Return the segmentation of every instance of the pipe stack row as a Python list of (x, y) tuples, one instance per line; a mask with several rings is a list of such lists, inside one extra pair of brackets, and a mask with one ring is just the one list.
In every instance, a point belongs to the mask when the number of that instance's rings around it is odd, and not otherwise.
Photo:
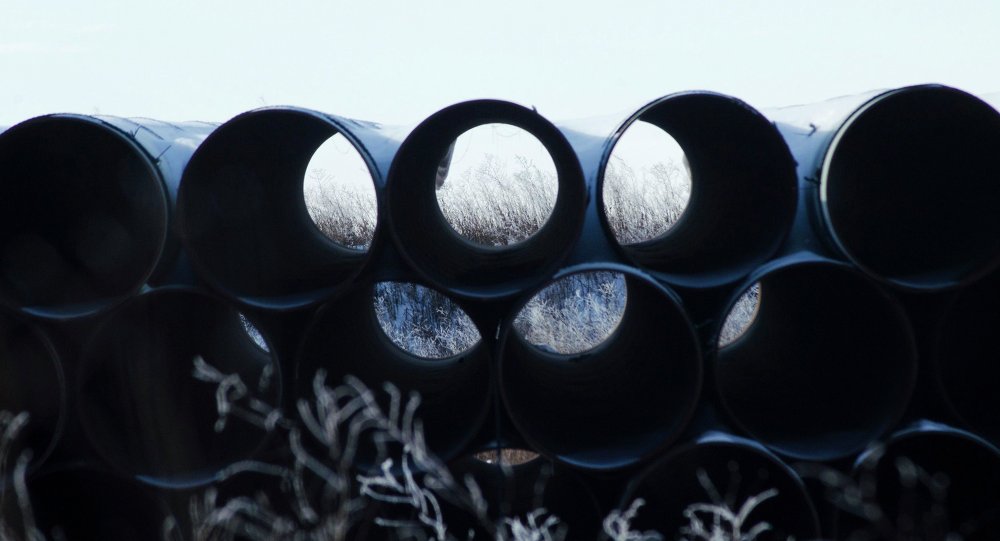
[[(531, 108), (497, 100), (469, 101), (445, 108), (408, 130), (292, 107), (271, 107), (244, 113), (220, 125), (59, 114), (33, 118), (0, 133), (0, 410), (29, 413), (30, 422), (9, 456), (31, 449), (27, 480), (41, 524), (62, 524), (70, 539), (158, 536), (166, 507), (222, 479), (228, 466), (247, 459), (274, 460), (288, 455), (287, 442), (235, 415), (219, 427), (219, 391), (196, 366), (238, 376), (250, 394), (293, 417), (298, 400), (310, 400), (317, 369), (334, 385), (350, 374), (375, 390), (387, 382), (423, 397), (419, 411), (429, 448), (452, 468), (479, 478), (498, 516), (530, 510), (523, 494), (544, 468), (554, 489), (544, 504), (570, 526), (569, 540), (598, 538), (602, 516), (643, 499), (633, 525), (674, 538), (689, 521), (688, 506), (705, 501), (733, 508), (762, 495), (747, 524), (769, 523), (757, 539), (895, 539), (910, 530), (956, 532), (964, 539), (1000, 538), (1000, 423), (994, 343), (1000, 308), (1000, 112), (970, 94), (940, 85), (922, 85), (761, 112), (733, 97), (705, 91), (668, 95), (613, 121), (553, 123)], [(529, 239), (502, 248), (468, 242), (447, 224), (436, 199), (438, 168), (458, 135), (491, 122), (513, 125), (535, 136), (551, 155), (558, 175), (558, 193), (550, 219)], [(692, 173), (691, 202), (667, 235), (622, 246), (610, 231), (603, 201), (604, 177), (615, 145), (627, 128), (642, 120), (665, 130), (683, 147)], [(604, 343), (580, 354), (562, 355), (533, 346), (514, 328), (515, 317), (535, 293), (564, 278), (598, 271), (621, 273), (629, 293), (620, 325)], [(357, 150), (373, 176), (379, 223), (367, 252), (340, 246), (320, 233), (307, 211), (301, 186), (315, 149), (339, 133)], [(446, 359), (422, 359), (394, 345), (379, 326), (371, 299), (384, 281), (420, 284), (448, 297), (470, 317), (482, 338), (474, 347)], [(759, 283), (760, 304), (751, 326), (731, 344), (719, 346), (724, 318), (744, 294)], [(472, 459), (478, 451), (520, 447), (542, 455), (527, 465), (503, 468)], [(246, 320), (262, 332), (264, 347), (244, 331)], [(122, 516), (100, 501), (136, 508)]]

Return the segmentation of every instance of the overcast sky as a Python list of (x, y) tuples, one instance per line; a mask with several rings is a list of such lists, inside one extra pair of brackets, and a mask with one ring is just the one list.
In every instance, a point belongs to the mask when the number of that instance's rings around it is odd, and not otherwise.
[(878, 88), (925, 82), (941, 82), (977, 93), (1000, 90), (1000, 1), (936, 2), (903, 1), (637, 2), (445, 1), (313, 0), (213, 2), (181, 0), (155, 3), (136, 1), (0, 0), (0, 125), (9, 125), (39, 114), (64, 111), (187, 120), (224, 121), (240, 112), (264, 105), (293, 104), (342, 115), (398, 124), (412, 123), (449, 104), (470, 98), (495, 97), (535, 106), (553, 120), (614, 113), (671, 92), (704, 88), (738, 96), (758, 107), (789, 105)]

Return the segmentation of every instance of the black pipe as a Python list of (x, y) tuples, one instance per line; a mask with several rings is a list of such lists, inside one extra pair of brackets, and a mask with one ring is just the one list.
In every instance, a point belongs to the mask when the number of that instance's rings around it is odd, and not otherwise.
[[(8, 476), (16, 462), (25, 451), (30, 452), (32, 469), (41, 465), (52, 452), (61, 437), (65, 424), (67, 405), (66, 385), (59, 355), (48, 336), (34, 325), (10, 314), (0, 313), (0, 409), (7, 418), (3, 430), (9, 434), (14, 434), (14, 424), (21, 426), (13, 440), (2, 444), (7, 446), (5, 468), (0, 475)], [(27, 413), (27, 418), (18, 417)]]
[(883, 444), (876, 445), (858, 458), (852, 475), (856, 483), (850, 490), (830, 495), (838, 501), (841, 508), (837, 524), (837, 539), (895, 540), (900, 539), (961, 539), (969, 541), (1000, 539), (1000, 450), (975, 435), (946, 426), (925, 421), (899, 431)]
[[(641, 498), (643, 502), (631, 524), (633, 530), (642, 532), (653, 531), (660, 533), (664, 539), (675, 539), (699, 522), (710, 533), (715, 525), (716, 511), (728, 510), (737, 517), (746, 509), (745, 517), (737, 523), (718, 512), (718, 527), (723, 533), (720, 539), (742, 539), (735, 534), (737, 525), (741, 535), (747, 535), (766, 522), (769, 526), (753, 538), (762, 541), (796, 539), (807, 540), (819, 538), (818, 518), (801, 479), (786, 465), (756, 442), (718, 433), (709, 433), (690, 444), (679, 447), (637, 475), (626, 490), (619, 506), (619, 510), (627, 510)], [(696, 538), (691, 532), (686, 538)]]
[(1000, 367), (997, 362), (997, 330), (1000, 326), (1000, 273), (995, 273), (986, 279), (960, 292), (947, 309), (941, 323), (933, 353), (931, 367), (937, 386), (949, 411), (965, 426), (995, 443), (1000, 442), (1000, 400), (994, 386), (1000, 376)]
[[(227, 415), (224, 425), (219, 423), (219, 396), (234, 400), (236, 408), (250, 409), (251, 398), (276, 407), (280, 404), (281, 374), (274, 356), (256, 344), (246, 332), (238, 312), (219, 299), (194, 289), (164, 288), (136, 297), (107, 315), (83, 349), (77, 385), (81, 421), (89, 441), (110, 466), (125, 475), (134, 476), (149, 483), (167, 486), (194, 486), (212, 481), (229, 463), (250, 457), (263, 443), (269, 431), (246, 421), (237, 412)], [(238, 375), (243, 388), (230, 378), (226, 384), (198, 375), (201, 367), (225, 376)], [(262, 419), (269, 412), (257, 412)]]
[(97, 313), (137, 292), (147, 281), (168, 276), (176, 260), (176, 241), (171, 234), (173, 195), (188, 157), (215, 125), (200, 123), (170, 124), (153, 120), (59, 114), (29, 119), (0, 134), (0, 295), (0, 302), (21, 311), (46, 318), (64, 318)]
[(746, 103), (730, 96), (707, 92), (690, 92), (666, 96), (643, 106), (617, 127), (604, 145), (597, 175), (598, 209), (607, 234), (611, 237), (604, 201), (606, 186), (604, 179), (615, 145), (628, 128), (638, 121), (648, 122), (665, 131), (681, 145), (690, 166), (692, 187), (690, 199), (679, 220), (664, 234), (656, 238), (633, 244), (618, 245), (626, 259), (641, 267), (664, 274), (670, 283), (686, 287), (702, 288), (737, 282), (773, 255), (787, 236), (796, 208), (797, 187), (794, 161), (780, 134), (766, 118)]
[(672, 442), (682, 431), (692, 415), (701, 390), (702, 377), (701, 354), (693, 327), (674, 293), (639, 271), (623, 266), (607, 264), (575, 267), (560, 272), (552, 283), (577, 273), (599, 271), (618, 272), (624, 275), (627, 293), (623, 316), (616, 330), (602, 344), (581, 353), (566, 355), (543, 350), (527, 342), (514, 327), (515, 316), (529, 299), (523, 299), (500, 331), (499, 380), (504, 403), (514, 423), (532, 447), (558, 461), (578, 467), (596, 470), (624, 468), (648, 458)]
[(993, 187), (1000, 174), (1000, 165), (992, 157), (1000, 145), (1000, 113), (980, 99), (956, 89), (939, 85), (918, 85), (799, 108), (788, 108), (772, 112), (800, 163), (799, 172), (813, 194), (811, 204), (814, 223), (829, 247), (877, 278), (899, 288), (921, 291), (953, 289), (975, 281), (1000, 265), (1000, 215), (993, 211), (1000, 203), (1000, 192)]
[(845, 457), (860, 450), (890, 429), (901, 418), (916, 381), (916, 345), (906, 315), (896, 300), (860, 272), (846, 264), (803, 255), (774, 261), (752, 275), (745, 289), (760, 282), (760, 297), (756, 316), (742, 336), (720, 349), (713, 365), (716, 386), (723, 408), (737, 425), (777, 453), (797, 459), (826, 460)]
[[(126, 541), (162, 539), (163, 525), (175, 515), (167, 500), (156, 490), (131, 480), (93, 469), (75, 467), (44, 473), (28, 480), (27, 487), (35, 527), (44, 539), (73, 541), (78, 540)], [(15, 529), (15, 534), (22, 533), (27, 523), (14, 493), (9, 493), (3, 502), (3, 512), (9, 526)], [(26, 535), (24, 539), (37, 539)]]
[[(461, 297), (491, 299), (513, 296), (537, 285), (553, 274), (569, 253), (579, 236), (587, 200), (586, 189), (578, 160), (565, 138), (551, 123), (535, 111), (509, 102), (494, 100), (477, 100), (452, 105), (432, 115), (415, 128), (400, 147), (389, 174), (388, 187), (388, 212), (393, 237), (404, 259), (425, 279), (439, 289)], [(442, 159), (458, 136), (469, 129), (488, 123), (504, 123), (526, 130), (543, 144), (553, 159), (558, 176), (558, 193), (552, 213), (541, 229), (524, 241), (502, 247), (483, 246), (464, 239), (449, 226), (437, 202), (435, 178)]]
[[(492, 400), (490, 377), (490, 350), (482, 339), (467, 349), (443, 358), (423, 358), (405, 350), (391, 341), (380, 326), (375, 310), (376, 284), (362, 284), (320, 309), (306, 330), (298, 356), (295, 396), (311, 404), (315, 399), (313, 389), (316, 373), (321, 369), (327, 373), (325, 384), (332, 388), (341, 384), (348, 375), (356, 377), (377, 396), (387, 412), (389, 398), (383, 391), (383, 384), (390, 383), (401, 391), (404, 401), (414, 391), (420, 395), (420, 406), (415, 415), (423, 425), (428, 448), (441, 460), (450, 460), (467, 452), (467, 446), (483, 425)], [(358, 452), (358, 466), (370, 466), (377, 457), (375, 449), (365, 440)], [(427, 300), (412, 298), (413, 303)]]
[[(309, 216), (303, 195), (303, 181), (310, 159), (322, 143), (339, 132), (356, 148), (371, 173), (380, 202), (386, 167), (398, 144), (389, 130), (373, 123), (351, 120), (300, 108), (274, 107), (243, 113), (220, 126), (195, 153), (185, 173), (179, 195), (179, 221), (183, 241), (201, 277), (224, 296), (260, 308), (284, 310), (316, 305), (344, 289), (359, 275), (370, 255), (340, 245), (325, 236)], [(377, 226), (372, 251), (379, 241), (381, 224)]]

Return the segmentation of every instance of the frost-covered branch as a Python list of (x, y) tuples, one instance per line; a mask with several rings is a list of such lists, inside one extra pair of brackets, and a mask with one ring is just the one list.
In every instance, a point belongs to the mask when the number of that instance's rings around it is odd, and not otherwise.
[[(276, 477), (293, 514), (283, 514), (265, 495), (240, 496), (223, 501), (213, 489), (192, 500), (190, 507), (193, 540), (200, 541), (232, 540), (238, 535), (247, 539), (345, 540), (371, 503), (382, 505), (374, 524), (417, 538), (450, 541), (458, 539), (446, 525), (443, 509), (446, 504), (470, 514), (492, 540), (501, 541), (555, 541), (563, 539), (563, 528), (558, 518), (539, 509), (524, 517), (506, 519), (497, 525), (488, 518), (486, 501), (471, 475), (459, 481), (428, 448), (417, 412), (421, 398), (415, 393), (404, 394), (392, 384), (386, 382), (378, 394), (355, 377), (346, 376), (341, 384), (330, 388), (321, 369), (312, 381), (313, 398), (299, 400), (296, 405), (297, 419), (286, 418), (279, 410), (255, 399), (246, 384), (235, 374), (223, 374), (199, 357), (194, 360), (194, 377), (216, 385), (217, 430), (225, 430), (227, 419), (237, 417), (263, 429), (284, 431), (293, 463), (275, 464), (256, 461), (240, 461), (223, 471), (225, 477), (249, 471)], [(374, 448), (374, 459), (363, 457), (374, 468), (359, 465), (360, 454)], [(176, 535), (176, 524), (166, 528), (166, 535)]]

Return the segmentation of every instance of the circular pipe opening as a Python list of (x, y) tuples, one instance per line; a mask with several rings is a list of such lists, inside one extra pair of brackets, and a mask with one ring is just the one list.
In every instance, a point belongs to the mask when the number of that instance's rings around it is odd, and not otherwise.
[(568, 355), (544, 351), (530, 343), (508, 323), (501, 332), (499, 355), (500, 386), (505, 405), (516, 426), (532, 445), (547, 455), (574, 466), (598, 470), (621, 468), (637, 463), (673, 441), (688, 422), (700, 393), (702, 377), (701, 357), (694, 329), (673, 293), (650, 280), (625, 269), (614, 268), (623, 274), (628, 298), (618, 329), (597, 347), (578, 354)]
[(1000, 274), (995, 273), (987, 279), (961, 292), (954, 300), (943, 320), (934, 357), (937, 380), (951, 412), (967, 426), (994, 442), (1000, 442), (1000, 399), (996, 391), (996, 382), (1000, 380), (1000, 367), (997, 362), (997, 331), (1000, 327)]
[(580, 354), (597, 347), (608, 339), (620, 325), (627, 302), (627, 293), (625, 275), (616, 272), (598, 271), (572, 274), (550, 283), (529, 299), (517, 314), (512, 324), (523, 340), (546, 352), (565, 355)]
[(3, 206), (0, 216), (0, 302), (33, 315), (52, 318), (79, 316), (98, 312), (138, 291), (153, 272), (167, 237), (168, 203), (165, 185), (153, 162), (128, 135), (95, 118), (73, 115), (53, 115), (30, 119), (0, 134), (0, 200)]
[(343, 246), (325, 236), (310, 215), (304, 195), (304, 179), (308, 176), (310, 162), (319, 148), (337, 134), (343, 135), (364, 159), (370, 172), (374, 170), (370, 159), (350, 133), (334, 119), (315, 112), (297, 109), (264, 109), (243, 114), (222, 125), (210, 135), (194, 154), (185, 172), (178, 196), (180, 230), (192, 260), (203, 278), (224, 295), (254, 306), (277, 309), (288, 309), (315, 304), (341, 290), (357, 276), (367, 256), (364, 252)]
[(760, 302), (755, 320), (740, 338), (719, 350), (715, 366), (715, 380), (723, 405), (735, 423), (776, 452), (796, 459), (821, 460), (841, 458), (857, 452), (894, 425), (903, 412), (915, 385), (916, 353), (913, 335), (903, 310), (893, 298), (860, 273), (845, 264), (822, 261), (798, 262), (776, 264), (758, 276), (760, 287)]
[[(736, 281), (767, 260), (779, 247), (789, 231), (796, 208), (797, 182), (794, 160), (776, 128), (755, 110), (735, 98), (711, 93), (690, 93), (664, 97), (644, 107), (619, 129), (617, 137), (626, 142), (630, 131), (647, 123), (665, 132), (681, 147), (690, 169), (690, 193), (684, 210), (665, 233), (640, 242), (622, 243), (622, 253), (637, 265), (668, 274), (671, 281), (685, 286), (708, 287)], [(606, 149), (600, 172), (598, 190), (601, 218), (612, 233), (622, 227), (611, 224), (622, 220), (615, 209), (622, 205), (618, 201), (615, 152), (619, 144)], [(683, 168), (676, 163), (677, 151), (665, 146), (659, 151), (650, 151), (647, 159), (661, 161), (666, 168)], [(665, 192), (653, 202), (632, 207), (638, 209), (654, 206), (678, 206), (684, 195)], [(665, 216), (641, 217), (663, 222)]]
[(318, 147), (309, 162), (303, 182), (303, 193), (308, 214), (316, 226), (324, 236), (343, 247), (366, 252), (373, 242), (377, 223), (377, 200), (373, 178), (365, 160), (353, 145), (340, 133), (336, 133)]
[(750, 532), (760, 531), (754, 539), (761, 541), (785, 541), (789, 539), (817, 539), (820, 533), (817, 515), (800, 478), (773, 455), (753, 444), (733, 439), (726, 439), (687, 445), (658, 461), (636, 477), (626, 491), (620, 509), (626, 510), (641, 498), (642, 504), (632, 522), (632, 530), (658, 532), (667, 540), (693, 535), (700, 525), (706, 533), (719, 532), (710, 539), (745, 539)]
[(854, 113), (839, 131), (827, 151), (821, 177), (821, 205), (825, 222), (836, 244), (853, 261), (873, 275), (898, 286), (911, 289), (938, 290), (960, 286), (986, 274), (1000, 262), (1000, 192), (994, 188), (1000, 176), (1000, 165), (994, 157), (1000, 145), (1000, 113), (984, 102), (959, 90), (936, 86), (920, 86), (901, 89), (879, 96)]
[(614, 144), (603, 176), (602, 197), (608, 225), (619, 245), (630, 245), (658, 239), (666, 234), (680, 220), (691, 198), (692, 182), (691, 170), (683, 149), (671, 135), (650, 123), (639, 120), (629, 125)]
[(380, 329), (395, 346), (414, 356), (427, 359), (443, 359), (466, 353), (481, 341), (481, 337), (474, 323), (462, 309), (448, 297), (435, 290), (415, 283), (380, 282), (375, 284), (373, 302)]
[(211, 482), (224, 467), (251, 456), (263, 443), (268, 432), (239, 414), (253, 399), (277, 407), (281, 393), (278, 367), (273, 355), (261, 348), (246, 331), (239, 313), (216, 298), (190, 290), (168, 289), (144, 294), (119, 307), (106, 318), (85, 347), (79, 377), (80, 419), (93, 446), (114, 468), (153, 484), (164, 486), (194, 486)]
[(60, 360), (49, 338), (33, 325), (6, 314), (0, 314), (0, 436), (0, 452), (6, 465), (3, 475), (8, 475), (24, 451), (30, 452), (32, 469), (44, 462), (54, 449), (62, 432), (66, 415), (66, 393), (65, 382)]
[[(532, 110), (511, 103), (491, 100), (480, 100), (461, 103), (441, 110), (424, 121), (403, 142), (390, 170), (387, 193), (392, 232), (403, 256), (436, 287), (461, 296), (481, 298), (495, 298), (513, 295), (535, 286), (553, 273), (572, 248), (580, 234), (587, 196), (582, 171), (575, 154), (563, 135), (549, 122)], [(538, 231), (524, 240), (507, 246), (486, 246), (465, 239), (449, 224), (438, 202), (437, 182), (442, 162), (453, 142), (463, 133), (478, 126), (498, 123), (513, 126), (526, 132), (541, 142), (554, 164), (558, 187), (551, 214)], [(508, 206), (500, 212), (511, 212), (513, 207)], [(530, 180), (533, 190), (538, 179)]]
[(971, 541), (1000, 539), (1000, 523), (996, 519), (1000, 504), (1000, 452), (975, 435), (931, 424), (928, 428), (908, 429), (896, 435), (885, 444), (877, 446), (859, 459), (853, 471), (858, 499), (844, 510), (855, 512), (863, 506), (879, 520), (871, 521), (860, 520), (847, 511), (839, 514), (836, 527), (838, 539), (961, 539)]
[(435, 178), (437, 187), (436, 198), (441, 211), (450, 227), (465, 240), (484, 246), (501, 247), (524, 241), (539, 231), (551, 215), (557, 198), (558, 184), (556, 166), (544, 145), (527, 131), (512, 125), (492, 123), (480, 125), (464, 132), (454, 141), (442, 159)]
[[(385, 384), (391, 384), (401, 391), (404, 401), (411, 392), (421, 396), (416, 418), (421, 420), (428, 448), (445, 462), (460, 455), (485, 421), (492, 398), (490, 387), (490, 353), (482, 341), (449, 357), (428, 359), (409, 352), (395, 343), (382, 328), (377, 310), (380, 287), (373, 284), (354, 288), (334, 302), (320, 309), (306, 330), (297, 360), (297, 400), (314, 401), (314, 381), (320, 369), (326, 374), (325, 385), (336, 388), (349, 375), (359, 380), (389, 406), (387, 394), (381, 392)], [(407, 292), (418, 291), (408, 284), (391, 284), (383, 289), (395, 293), (405, 292), (398, 301), (392, 301), (399, 310), (416, 310)], [(366, 440), (359, 444), (357, 463), (370, 467), (378, 457), (378, 450)], [(459, 308), (449, 302), (457, 311), (453, 317), (440, 320), (443, 325), (453, 325), (456, 319), (466, 319)], [(419, 299), (440, 299), (439, 292)]]

